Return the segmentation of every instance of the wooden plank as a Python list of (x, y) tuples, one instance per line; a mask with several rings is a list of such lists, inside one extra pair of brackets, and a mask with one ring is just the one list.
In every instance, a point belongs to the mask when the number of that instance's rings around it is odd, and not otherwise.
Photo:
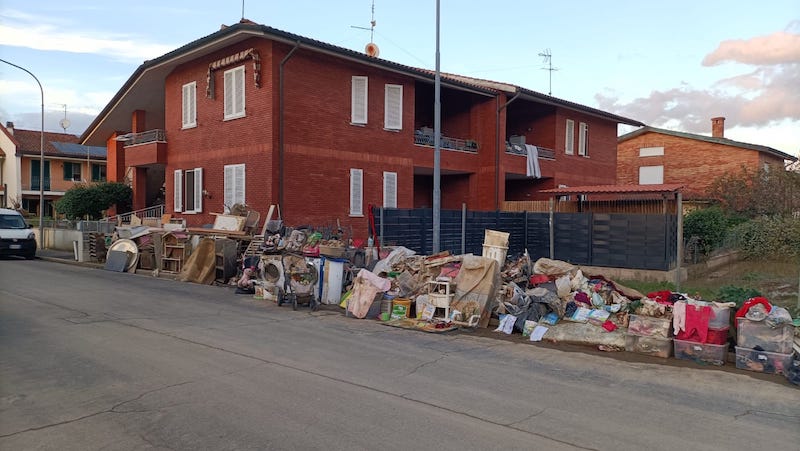
[(241, 216), (219, 214), (215, 214), (216, 216), (213, 227), (212, 228), (216, 230), (237, 231), (242, 231), (244, 227), (245, 221), (246, 218)]
[(193, 228), (187, 228), (186, 230), (188, 233), (202, 235), (222, 235), (229, 236), (242, 237), (247, 236), (246, 232), (242, 231), (236, 231), (219, 229)]

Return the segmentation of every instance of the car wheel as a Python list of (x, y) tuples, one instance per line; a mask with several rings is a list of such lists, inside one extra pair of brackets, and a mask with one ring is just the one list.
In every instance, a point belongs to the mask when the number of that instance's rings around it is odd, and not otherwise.
[(27, 260), (31, 260), (35, 258), (35, 251), (29, 253), (27, 253), (22, 256)]

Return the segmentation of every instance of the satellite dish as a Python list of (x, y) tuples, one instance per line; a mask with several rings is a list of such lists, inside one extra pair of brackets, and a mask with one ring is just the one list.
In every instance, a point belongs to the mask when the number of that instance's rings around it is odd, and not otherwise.
[(365, 47), (365, 52), (368, 56), (373, 57), (378, 57), (379, 55), (379, 50), (378, 46), (374, 43), (370, 42)]
[(71, 122), (66, 118), (59, 120), (59, 122), (60, 126), (64, 129), (65, 133), (67, 129), (71, 124)]

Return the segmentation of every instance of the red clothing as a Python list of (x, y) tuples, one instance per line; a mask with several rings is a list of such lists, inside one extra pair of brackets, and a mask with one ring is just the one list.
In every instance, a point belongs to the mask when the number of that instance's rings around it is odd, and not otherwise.
[(685, 330), (678, 333), (677, 338), (680, 340), (684, 340), (702, 343), (706, 343), (708, 336), (708, 326), (710, 318), (712, 314), (712, 310), (710, 306), (697, 306), (690, 304), (686, 304), (686, 311)]
[[(740, 318), (745, 316), (749, 309), (758, 304), (760, 304), (764, 306), (768, 314), (771, 310), (772, 306), (766, 298), (762, 297), (753, 297), (744, 302), (741, 308), (735, 313), (735, 318)], [(734, 326), (737, 326), (738, 321), (734, 320)]]

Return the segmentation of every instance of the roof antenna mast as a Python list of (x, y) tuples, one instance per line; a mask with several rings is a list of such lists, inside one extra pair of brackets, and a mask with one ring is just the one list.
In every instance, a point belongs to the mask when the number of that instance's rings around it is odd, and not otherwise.
[(64, 107), (64, 118), (59, 121), (59, 125), (64, 129), (64, 133), (66, 133), (67, 129), (71, 124), (71, 123), (67, 117), (67, 104), (59, 104)]
[(552, 72), (558, 70), (558, 68), (552, 68), (552, 56), (551, 51), (549, 48), (537, 55), (543, 57), (543, 63), (549, 64), (547, 67), (543, 67), (540, 69), (549, 71), (549, 90), (548, 95), (552, 95)]
[(365, 46), (365, 51), (369, 56), (373, 57), (377, 57), (379, 53), (378, 47), (374, 42), (374, 29), (376, 25), (375, 14), (375, 2), (376, 1), (372, 0), (371, 11), (371, 16), (370, 27), (351, 26), (351, 28), (361, 29), (370, 31), (370, 42)]
[(242, 0), (242, 8), (241, 19), (244, 19), (245, 17), (244, 11), (245, 7), (245, 0)]

